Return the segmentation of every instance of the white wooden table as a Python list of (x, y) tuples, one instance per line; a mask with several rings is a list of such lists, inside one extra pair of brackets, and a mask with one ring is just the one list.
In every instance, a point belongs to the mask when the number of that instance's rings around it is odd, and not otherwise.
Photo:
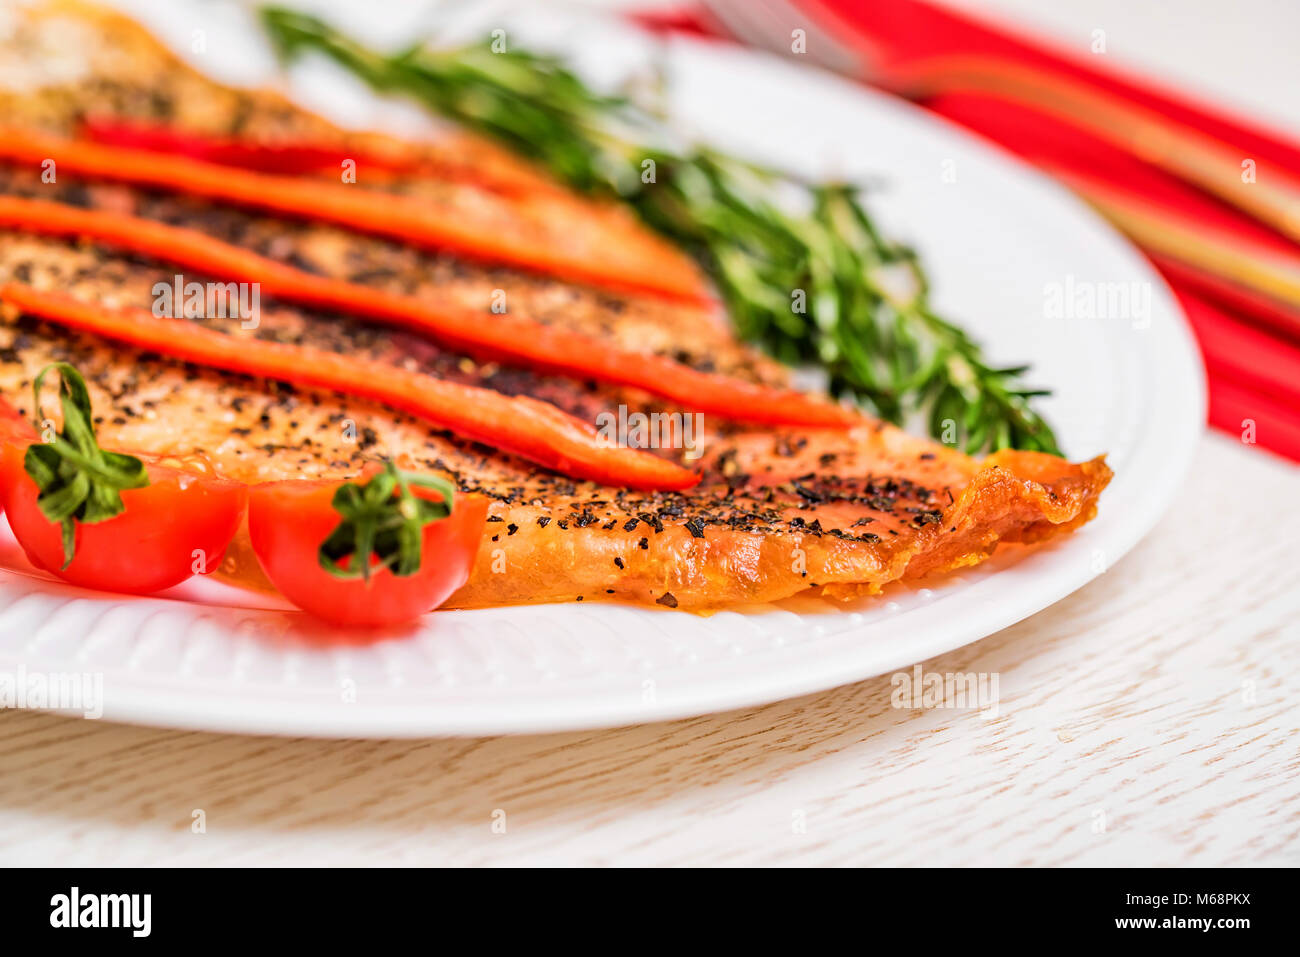
[[(1028, 621), (925, 664), (926, 671), (998, 672), (1001, 714), (990, 721), (973, 711), (895, 710), (888, 676), (758, 709), (613, 731), (512, 738), (386, 742), (328, 742), (179, 733), (13, 711), (0, 714), (0, 863), (133, 864), (706, 864), (1300, 864), (1300, 513), (1300, 469), (1216, 435), (1205, 440), (1190, 480), (1167, 522), (1096, 582)], [(192, 830), (195, 810), (203, 811), (205, 832)]]
[[(618, 863), (623, 864), (1300, 864), (1300, 733), (1300, 469), (1221, 436), (1207, 437), (1176, 507), (1148, 539), (1089, 587), (1015, 627), (925, 664), (926, 671), (998, 672), (1001, 714), (989, 721), (972, 711), (909, 711), (892, 708), (889, 676), (754, 710), (605, 732), (513, 738), (387, 742), (323, 742), (169, 732), (12, 711), (0, 713), (0, 864)], [(1269, 115), (1297, 123), (1300, 93), (1295, 84), (1268, 82), (1295, 68), (1282, 40), (1296, 30), (1255, 26), (1256, 44), (1240, 39), (1252, 17), (1296, 22), (1297, 8), (1255, 0), (1234, 7), (1231, 38), (1224, 42), (1210, 0), (1192, 0), (1155, 20), (1124, 0), (1031, 5), (1025, 0), (997, 0), (996, 6), (1040, 20), (1064, 40), (1104, 27), (1112, 48), (1239, 107), (1267, 96)], [(191, 825), (202, 810), (204, 832)]]

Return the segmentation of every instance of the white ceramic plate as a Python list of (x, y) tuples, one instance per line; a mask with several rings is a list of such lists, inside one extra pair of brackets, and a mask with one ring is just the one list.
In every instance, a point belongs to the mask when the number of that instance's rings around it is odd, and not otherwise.
[[(768, 702), (896, 670), (990, 634), (1052, 604), (1106, 570), (1157, 522), (1184, 476), (1204, 418), (1200, 359), (1169, 291), (1138, 254), (1070, 195), (1002, 153), (909, 106), (810, 68), (729, 47), (677, 40), (666, 47), (616, 23), (551, 15), (504, 18), (512, 34), (565, 51), (598, 77), (616, 77), (631, 65), (661, 60), (674, 84), (674, 114), (682, 130), (762, 161), (879, 183), (875, 207), (891, 232), (916, 243), (933, 276), (937, 306), (978, 333), (998, 360), (1033, 362), (1035, 380), (1056, 390), (1044, 408), (1074, 460), (1107, 451), (1116, 474), (1093, 523), (1058, 544), (915, 588), (894, 587), (879, 598), (841, 606), (806, 598), (701, 617), (675, 611), (589, 603), (434, 613), (412, 630), (364, 645), (324, 632), (298, 614), (205, 581), (173, 596), (124, 600), (35, 578), (10, 540), (0, 556), (13, 570), (0, 572), (0, 672), (103, 674), (103, 714), (108, 719), (196, 729), (322, 736), (425, 736), (557, 731), (667, 719)], [(206, 53), (192, 57), (224, 79), (256, 82), (271, 63), (238, 11), (225, 4), (129, 2), (182, 49), (204, 29)], [(410, 127), (422, 122), (407, 108), (379, 104), (328, 65), (316, 62), (294, 72), (294, 95), (344, 121)], [(1074, 297), (1130, 283), (1136, 295), (1124, 316), (1053, 318), (1049, 289)], [(389, 42), (412, 34), (409, 6), (378, 17), (371, 2), (339, 14), (352, 27)]]

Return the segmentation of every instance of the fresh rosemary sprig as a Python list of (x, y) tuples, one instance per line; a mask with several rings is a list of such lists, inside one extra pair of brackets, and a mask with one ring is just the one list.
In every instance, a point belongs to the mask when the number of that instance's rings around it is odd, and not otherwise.
[[(368, 582), (372, 572), (387, 567), (396, 576), (413, 576), (421, 567), (424, 526), (449, 516), (452, 511), (455, 490), (451, 483), (439, 477), (398, 470), (390, 460), (381, 471), (364, 484), (345, 483), (334, 494), (332, 505), (344, 518), (319, 548), (318, 560), (324, 570), (341, 579), (363, 579)], [(411, 487), (431, 489), (442, 497), (442, 501), (433, 501), (416, 496)], [(350, 556), (354, 557), (348, 568), (339, 562)]]
[[(76, 522), (95, 523), (105, 521), (121, 514), (125, 507), (120, 494), (122, 490), (146, 487), (150, 482), (143, 462), (136, 457), (100, 449), (95, 435), (90, 401), (84, 380), (76, 368), (66, 363), (54, 363), (42, 369), (33, 382), (35, 424), (49, 439), (29, 445), (24, 458), (24, 469), (41, 491), (36, 503), (47, 520), (62, 525), (63, 569), (74, 559)], [(60, 376), (59, 393), (63, 418), (62, 431), (54, 434), (45, 428), (41, 408), (41, 390), (47, 375), (52, 370)]]
[[(489, 134), (583, 192), (629, 203), (651, 227), (684, 247), (706, 267), (722, 294), (739, 334), (788, 364), (813, 363), (825, 371), (831, 393), (865, 403), (883, 417), (898, 423), (920, 410), (934, 437), (972, 453), (1009, 447), (1059, 453), (1052, 430), (1031, 406), (1030, 399), (1047, 393), (1020, 385), (1026, 367), (998, 368), (986, 362), (976, 341), (931, 310), (925, 277), (912, 251), (879, 235), (853, 185), (807, 183), (700, 146), (678, 152), (657, 144), (669, 141), (653, 114), (627, 98), (596, 94), (557, 59), (514, 48), (495, 53), (487, 43), (441, 50), (422, 43), (391, 56), (363, 47), (317, 18), (277, 7), (263, 7), (260, 15), (278, 51), (287, 59), (307, 50), (325, 53), (382, 92), (401, 92), (474, 130)], [(900, 277), (910, 278), (910, 289), (894, 291)]]

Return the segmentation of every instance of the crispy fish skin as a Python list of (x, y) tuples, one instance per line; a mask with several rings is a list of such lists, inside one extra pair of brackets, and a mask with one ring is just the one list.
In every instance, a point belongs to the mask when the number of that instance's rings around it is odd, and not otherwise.
[[(802, 433), (799, 437), (850, 462), (860, 459), (889, 477), (800, 481), (782, 470), (751, 478), (737, 489), (707, 472), (704, 485), (688, 494), (636, 501), (597, 488), (590, 507), (574, 501), (558, 530), (548, 537), (556, 509), (510, 504), (493, 512), (506, 524), (482, 546), (470, 583), (449, 601), (451, 607), (467, 607), (525, 600), (545, 601), (614, 598), (698, 610), (779, 600), (811, 588), (830, 598), (846, 600), (873, 593), (889, 582), (917, 578), (984, 561), (999, 544), (1034, 542), (1068, 531), (1091, 519), (1111, 473), (1101, 458), (1075, 466), (1034, 452), (1005, 455), (995, 464), (976, 468), (965, 481), (929, 487), (903, 475), (930, 475), (908, 437), (890, 426), (843, 433)], [(716, 451), (725, 456), (737, 449), (737, 438), (723, 441)]]
[[(1031, 543), (1070, 531), (1091, 518), (1111, 472), (1100, 459), (1076, 465), (1033, 453), (1003, 452), (981, 462), (878, 422), (845, 432), (748, 430), (710, 420), (701, 439), (703, 483), (688, 493), (645, 493), (569, 480), (366, 402), (208, 370), (126, 349), (0, 310), (0, 390), (29, 415), (31, 379), (48, 361), (71, 361), (86, 374), (103, 443), (249, 482), (296, 477), (342, 479), (379, 457), (451, 477), (460, 489), (493, 498), (487, 529), (471, 580), (448, 604), (453, 607), (573, 600), (622, 600), (695, 610), (775, 600), (811, 589), (840, 600), (873, 593), (885, 584), (979, 562), (1001, 543)], [(606, 293), (417, 251), (332, 228), (254, 216), (187, 199), (71, 180), (45, 185), (29, 171), (0, 168), (0, 192), (124, 211), (194, 227), (308, 270), (409, 293), (446, 296), (489, 313), (492, 292), (504, 289), (512, 309), (703, 368), (771, 384), (784, 384), (786, 371), (739, 344), (704, 310)], [(148, 117), (150, 89), (164, 90), (168, 113), (197, 118), (203, 132), (249, 132), (257, 136), (328, 134), (333, 128), (272, 96), (227, 90), (191, 72), (178, 81), (149, 61), (159, 46), (129, 21), (96, 19), (82, 4), (59, 4), (98, 38), (68, 47), (103, 46), (79, 81), (0, 99), (24, 120), (54, 128), (73, 122), (83, 102), (106, 104), (124, 115)], [(450, 353), (424, 340), (343, 318), (264, 302), (256, 330), (227, 321), (222, 330), (354, 353), (459, 381), (540, 398), (589, 421), (614, 410), (679, 413), (636, 392), (546, 376)], [(175, 270), (89, 245), (0, 234), (0, 279), (59, 289), (94, 302), (149, 307), (153, 282), (172, 280)], [(218, 575), (246, 587), (266, 587), (245, 535), (238, 537)]]

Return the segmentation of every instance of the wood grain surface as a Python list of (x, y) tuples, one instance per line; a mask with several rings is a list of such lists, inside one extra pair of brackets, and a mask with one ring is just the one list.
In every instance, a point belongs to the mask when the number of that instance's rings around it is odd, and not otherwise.
[(1030, 620), (924, 664), (926, 672), (987, 672), (999, 676), (999, 711), (895, 709), (890, 676), (756, 709), (604, 732), (461, 740), (339, 742), (179, 733), (16, 711), (0, 711), (0, 864), (234, 864), (1055, 865), (1300, 865), (1300, 515), (1300, 469), (1220, 436), (1201, 447), (1192, 476), (1166, 520), (1141, 545), (1092, 584)]

